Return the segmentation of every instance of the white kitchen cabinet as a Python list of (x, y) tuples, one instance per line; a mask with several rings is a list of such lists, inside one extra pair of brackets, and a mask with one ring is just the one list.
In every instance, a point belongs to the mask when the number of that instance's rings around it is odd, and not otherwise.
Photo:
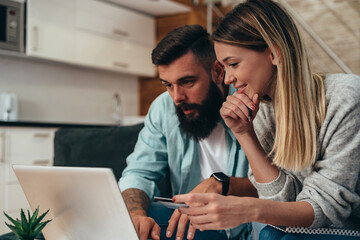
[[(0, 209), (1, 213), (4, 211), (11, 216), (15, 217), (19, 217), (21, 207), (25, 210), (30, 209), (29, 205), (12, 169), (12, 164), (31, 165), (53, 165), (53, 159), (54, 148), (53, 144), (54, 134), (56, 129), (51, 128), (5, 127), (1, 127), (0, 131)], [(10, 231), (4, 223), (5, 219), (4, 215), (0, 214), (0, 234), (2, 234)]]
[(125, 9), (117, 7), (111, 4), (97, 1), (81, 0), (76, 0), (77, 4), (76, 25), (77, 29), (81, 29), (115, 39), (129, 41), (147, 46), (154, 47), (155, 35), (155, 21), (153, 17), (148, 16)]
[(40, 58), (73, 64), (145, 76), (155, 76), (155, 68), (151, 61), (151, 52), (155, 44), (155, 19), (151, 17), (106, 3), (93, 0), (28, 0), (27, 33), (27, 55)]
[(128, 41), (120, 41), (116, 39), (109, 38), (99, 35), (95, 35), (85, 32), (79, 32), (77, 36), (76, 59), (79, 62), (85, 65), (93, 67), (124, 72), (132, 74), (138, 74), (144, 76), (152, 76), (154, 72), (154, 65), (147, 63), (150, 61), (152, 48), (141, 44), (134, 46), (134, 44)]
[(27, 0), (27, 38), (26, 51), (27, 55), (45, 59), (70, 63), (74, 63), (75, 55), (75, 43), (76, 35), (74, 23), (76, 18), (76, 13), (75, 4), (73, 1), (65, 0), (61, 1), (55, 0)]
[(58, 26), (54, 27), (53, 25), (36, 20), (30, 21), (33, 23), (29, 29), (29, 42), (27, 48), (27, 53), (29, 56), (36, 57), (48, 60), (58, 61), (72, 64), (76, 64), (75, 59), (75, 31), (64, 27)]

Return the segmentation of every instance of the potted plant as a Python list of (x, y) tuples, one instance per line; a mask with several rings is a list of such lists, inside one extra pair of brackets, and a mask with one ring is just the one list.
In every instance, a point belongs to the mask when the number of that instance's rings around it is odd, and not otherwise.
[(31, 217), (28, 209), (27, 213), (28, 217), (26, 217), (24, 212), (22, 208), (21, 211), (21, 220), (17, 219), (15, 220), (9, 216), (4, 212), (5, 216), (10, 220), (13, 225), (11, 225), (5, 222), (5, 223), (17, 237), (21, 240), (34, 240), (38, 235), (41, 231), (51, 220), (48, 220), (44, 222), (41, 222), (41, 221), (49, 211), (50, 210), (48, 210), (40, 216), (38, 218), (39, 206), (35, 211)]

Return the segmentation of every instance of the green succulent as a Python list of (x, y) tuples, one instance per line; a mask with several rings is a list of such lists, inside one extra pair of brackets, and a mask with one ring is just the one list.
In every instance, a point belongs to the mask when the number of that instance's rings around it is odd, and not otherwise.
[(5, 216), (15, 225), (11, 225), (5, 222), (5, 223), (11, 230), (14, 234), (18, 236), (20, 240), (34, 240), (35, 238), (41, 231), (51, 220), (48, 220), (44, 222), (40, 222), (45, 216), (49, 211), (50, 210), (48, 210), (40, 216), (38, 218), (39, 206), (35, 211), (31, 217), (30, 214), (29, 209), (27, 212), (28, 218), (26, 217), (24, 212), (22, 208), (21, 211), (21, 220), (17, 219), (15, 220), (9, 216), (4, 212)]

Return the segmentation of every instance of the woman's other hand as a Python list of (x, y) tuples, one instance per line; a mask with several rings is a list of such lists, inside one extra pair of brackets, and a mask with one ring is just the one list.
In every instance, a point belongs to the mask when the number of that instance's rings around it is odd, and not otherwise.
[[(232, 228), (244, 223), (251, 222), (250, 215), (252, 207), (252, 203), (251, 199), (255, 198), (244, 197), (224, 196), (219, 194), (211, 193), (201, 194), (203, 193), (191, 193), (187, 194), (173, 196), (173, 201), (178, 202), (185, 202), (190, 204), (190, 208), (181, 208), (180, 210), (182, 214), (187, 214), (192, 226), (201, 230), (216, 230)], [(191, 206), (191, 203), (204, 203), (200, 206)]]

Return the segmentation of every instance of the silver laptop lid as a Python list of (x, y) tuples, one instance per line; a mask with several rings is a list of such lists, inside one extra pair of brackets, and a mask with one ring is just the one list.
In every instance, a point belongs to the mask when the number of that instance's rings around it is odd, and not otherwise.
[(138, 240), (137, 234), (114, 176), (111, 169), (101, 168), (56, 167), (34, 166), (24, 166), (14, 165), (13, 168), (30, 205), (33, 211), (39, 206), (41, 214), (50, 208), (49, 212), (44, 220), (53, 219), (43, 230), (44, 237), (48, 240), (96, 240), (105, 239)]

